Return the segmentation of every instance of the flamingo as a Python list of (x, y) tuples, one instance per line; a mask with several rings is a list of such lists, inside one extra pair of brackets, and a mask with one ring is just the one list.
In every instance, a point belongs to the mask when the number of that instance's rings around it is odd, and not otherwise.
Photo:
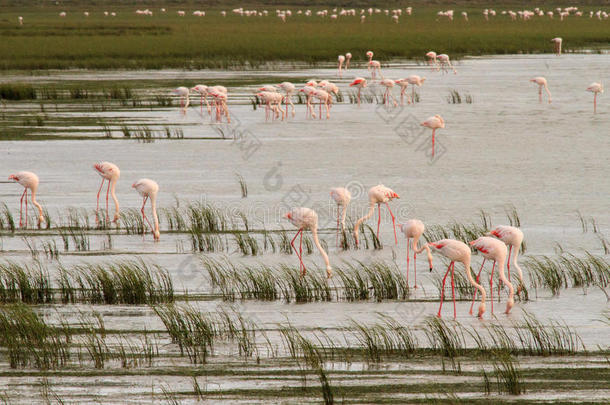
[(117, 165), (110, 162), (100, 162), (93, 165), (94, 170), (103, 178), (97, 194), (96, 217), (96, 223), (99, 223), (99, 218), (98, 214), (99, 208), (99, 199), (101, 191), (105, 181), (108, 180), (106, 199), (106, 220), (109, 221), (109, 210), (108, 206), (109, 200), (109, 192), (115, 204), (115, 213), (113, 223), (119, 220), (119, 203), (115, 193), (116, 184), (120, 176), (120, 171)]
[(44, 221), (42, 206), (36, 201), (36, 194), (39, 183), (39, 177), (34, 173), (27, 171), (21, 171), (9, 176), (7, 180), (12, 180), (18, 183), (25, 188), (20, 200), (20, 217), (19, 226), (23, 227), (22, 217), (23, 203), (25, 197), (25, 226), (27, 229), (28, 217), (28, 204), (27, 191), (30, 190), (31, 194), (31, 200), (37, 209), (39, 214), (38, 219), (38, 228), (40, 228), (42, 221)]
[(471, 284), (481, 292), (481, 302), (478, 311), (478, 317), (481, 319), (485, 311), (486, 290), (474, 280), (470, 269), (471, 259), (471, 250), (466, 244), (460, 241), (451, 239), (444, 239), (436, 242), (427, 243), (433, 248), (451, 261), (446, 272), (442, 282), (441, 297), (439, 310), (437, 316), (441, 318), (441, 313), (444, 297), (445, 284), (448, 273), (451, 271), (451, 279), (452, 293), (454, 308), (454, 318), (456, 318), (456, 306), (454, 288), (454, 267), (456, 261), (461, 262), (464, 266), (468, 280)]
[(315, 118), (315, 110), (313, 106), (312, 105), (312, 99), (316, 90), (314, 86), (310, 85), (306, 85), (301, 89), (299, 91), (304, 93), (306, 97), (306, 116), (308, 119), (311, 115), (311, 117)]
[(430, 51), (426, 53), (427, 61), (428, 65), (432, 66), (432, 70), (440, 70), (439, 64), (438, 63), (437, 56), (436, 52), (432, 51)]
[(20, 25), (23, 25), (23, 17), (21, 16), (19, 16), (18, 19)]
[[(155, 241), (159, 241), (160, 237), (159, 224), (156, 207), (156, 200), (159, 189), (158, 184), (154, 181), (149, 179), (143, 178), (132, 184), (132, 186), (143, 198), (143, 202), (141, 210), (143, 221), (146, 221), (151, 229)], [(154, 223), (154, 229), (145, 214), (145, 205), (148, 199), (150, 199), (152, 212)]]
[(351, 200), (351, 192), (347, 188), (341, 187), (336, 188), (331, 188), (330, 195), (337, 205), (337, 245), (338, 247), (339, 231), (343, 233), (345, 232), (345, 222), (347, 211), (347, 207)]
[[(318, 216), (316, 212), (310, 208), (298, 207), (290, 210), (285, 216), (294, 226), (298, 228), (298, 231), (292, 240), (291, 245), (299, 259), (300, 265), (301, 277), (306, 276), (306, 269), (302, 259), (302, 236), (303, 230), (309, 229), (312, 233), (314, 242), (324, 260), (326, 267), (327, 278), (332, 277), (332, 271), (328, 256), (322, 247), (318, 238)], [(299, 235), (301, 235), (300, 242), (300, 246), (298, 252), (294, 244), (294, 242)]]
[(331, 94), (334, 94), (338, 98), (339, 90), (338, 86), (333, 83), (332, 83), (327, 80), (324, 80), (318, 83), (318, 87), (320, 87), (327, 92)]
[(317, 98), (320, 102), (319, 107), (319, 119), (322, 119), (322, 105), (324, 104), (326, 108), (326, 119), (330, 119), (330, 107), (332, 103), (332, 98), (330, 94), (326, 91), (321, 89), (314, 89), (313, 93), (313, 97)]
[(383, 99), (383, 103), (386, 104), (390, 104), (390, 98), (392, 101), (394, 106), (397, 106), (397, 103), (391, 91), (395, 84), (395, 81), (390, 79), (384, 79), (380, 81), (380, 84), (386, 88), (384, 92)]
[[(407, 79), (406, 78), (403, 78), (395, 80), (395, 83), (399, 85), (401, 89), (400, 91), (401, 99), (401, 106), (404, 105), (404, 96), (408, 87), (409, 83)], [(408, 102), (409, 104), (409, 99)]]
[(207, 110), (210, 115), (211, 113), (211, 109), (207, 99), (208, 91), (208, 86), (201, 84), (199, 84), (190, 89), (191, 92), (195, 92), (200, 94), (201, 98), (201, 104), (200, 102), (201, 110), (201, 114), (203, 114), (203, 106), (204, 100), (207, 107)]
[(292, 101), (291, 97), (294, 92), (295, 92), (296, 88), (294, 84), (290, 82), (283, 82), (279, 84), (278, 83), (278, 87), (283, 90), (284, 90), (285, 94), (285, 99), (284, 97), (285, 104), (286, 116), (288, 116), (288, 104), (290, 104), (292, 108), (292, 117), (296, 116), (295, 115), (295, 107)]
[(554, 50), (557, 56), (559, 56), (561, 55), (562, 43), (562, 38), (560, 37), (556, 37), (551, 40), (554, 44)]
[[(508, 278), (510, 282), (511, 276), (510, 269), (511, 265), (518, 270), (517, 271), (520, 284), (517, 290), (517, 294), (519, 294), (524, 284), (522, 270), (517, 261), (524, 237), (523, 232), (518, 228), (511, 226), (501, 225), (490, 231), (487, 235), (493, 235), (509, 246), (509, 250), (507, 268)], [(514, 249), (514, 254), (512, 253)]]
[(415, 87), (413, 86), (421, 87), (424, 83), (426, 79), (426, 77), (421, 77), (417, 75), (411, 75), (407, 77), (407, 79), (408, 83), (412, 85), (412, 93), (410, 103), (415, 103), (415, 98), (414, 100), (415, 92)]
[(457, 74), (457, 72), (453, 65), (452, 65), (448, 55), (446, 54), (439, 54), (437, 58), (440, 62), (440, 66), (443, 70), (444, 74), (448, 72), (447, 66), (451, 68), (453, 70), (454, 74)]
[(393, 190), (380, 184), (369, 189), (368, 194), (370, 207), (366, 215), (359, 219), (354, 226), (354, 235), (357, 246), (359, 242), (358, 234), (361, 223), (369, 219), (373, 214), (376, 204), (378, 207), (378, 219), (377, 238), (379, 238), (379, 234), (381, 218), (381, 209), (380, 207), (381, 203), (385, 203), (390, 213), (392, 220), (395, 239), (395, 243), (398, 244), (396, 233), (395, 222), (395, 218), (389, 206), (388, 202), (396, 198), (400, 198)]
[(180, 101), (181, 111), (185, 116), (187, 109), (187, 108), (190, 102), (189, 93), (189, 89), (186, 87), (181, 86), (173, 90), (173, 93), (180, 96)]
[(375, 80), (376, 76), (376, 71), (378, 71), (381, 78), (383, 78), (383, 76), (381, 72), (381, 65), (379, 61), (373, 60), (372, 59), (374, 55), (373, 51), (368, 51), (367, 50), (366, 55), (368, 59), (368, 65), (367, 70), (371, 71), (372, 68), (371, 76), (371, 80)]
[(349, 68), (349, 64), (352, 57), (352, 54), (348, 52), (348, 53), (345, 54), (345, 59), (346, 63), (345, 68), (346, 72)]
[(551, 94), (548, 88), (547, 81), (544, 77), (536, 77), (532, 79), (530, 79), (530, 82), (536, 83), (539, 87), (539, 102), (542, 103), (542, 92), (543, 88), (544, 88), (548, 96), (548, 101), (549, 105), (552, 101), (551, 96)]
[(272, 113), (272, 119), (274, 120), (279, 118), (279, 114), (281, 113), (283, 121), (285, 111), (280, 107), (284, 97), (279, 93), (275, 92), (262, 91), (256, 94), (258, 95), (266, 105), (265, 111), (266, 113), (266, 121), (268, 121), (268, 114), (270, 110)]
[(358, 106), (360, 106), (361, 102), (361, 92), (362, 88), (366, 87), (367, 83), (366, 79), (361, 77), (358, 77), (354, 79), (354, 80), (350, 85), (350, 87), (354, 87), (354, 86), (358, 87), (358, 95), (357, 93)]
[[(506, 248), (505, 244), (497, 239), (488, 236), (484, 236), (470, 242), (474, 249), (480, 251), (483, 255), (484, 259), (493, 260), (493, 265), (490, 280), (490, 292), (491, 312), (493, 316), (493, 276), (496, 263), (498, 264), (499, 278), (509, 289), (509, 297), (506, 308), (505, 313), (509, 313), (514, 304), (514, 289), (512, 283), (505, 277), (504, 270), (504, 265), (506, 261)], [(479, 282), (480, 274), (484, 265), (484, 261), (477, 276), (476, 281)], [(470, 314), (472, 314), (472, 306), (476, 297), (476, 290), (473, 297), (473, 302), (471, 305)]]
[(594, 93), (594, 115), (596, 112), (596, 100), (598, 93), (603, 93), (603, 87), (601, 83), (593, 82), (586, 90)]
[(432, 129), (432, 157), (434, 157), (435, 147), (435, 131), (438, 129), (445, 128), (445, 123), (443, 119), (440, 115), (436, 114), (420, 124), (422, 126), (427, 127)]
[(407, 246), (406, 250), (407, 262), (407, 268), (406, 279), (407, 287), (409, 286), (410, 248), (413, 250), (414, 272), (414, 288), (417, 288), (416, 279), (416, 261), (417, 253), (421, 253), (425, 249), (427, 251), (430, 272), (433, 268), (431, 251), (427, 244), (425, 244), (418, 250), (418, 241), (423, 234), (425, 229), (423, 222), (417, 219), (412, 219), (399, 226), (401, 230), (407, 239)]
[(222, 118), (221, 119), (221, 114), (224, 114), (227, 119), (227, 123), (231, 122), (228, 108), (227, 104), (228, 94), (226, 88), (222, 86), (216, 86), (209, 88), (209, 93), (214, 99), (214, 103), (216, 107), (216, 120), (220, 122)]
[(338, 67), (339, 77), (342, 77), (342, 68), (343, 64), (345, 61), (345, 56), (343, 55), (339, 55), (338, 58)]

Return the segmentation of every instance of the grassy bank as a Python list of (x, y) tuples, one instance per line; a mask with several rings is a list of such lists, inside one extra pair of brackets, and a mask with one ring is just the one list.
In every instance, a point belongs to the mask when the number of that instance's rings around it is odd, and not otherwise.
[[(205, 18), (190, 15), (194, 8), (185, 7), (186, 17), (179, 17), (174, 8), (168, 7), (167, 13), (156, 12), (152, 17), (136, 15), (134, 6), (113, 9), (119, 14), (115, 17), (105, 17), (102, 12), (109, 7), (87, 6), (90, 16), (84, 17), (81, 9), (66, 7), (67, 17), (59, 18), (59, 7), (39, 9), (5, 9), (0, 23), (0, 53), (5, 56), (0, 63), (0, 70), (21, 69), (25, 70), (83, 68), (106, 69), (214, 68), (245, 69), (259, 67), (269, 60), (310, 64), (333, 63), (339, 53), (352, 52), (355, 61), (363, 61), (366, 50), (374, 49), (376, 59), (409, 58), (421, 59), (428, 50), (448, 53), (454, 57), (470, 55), (529, 53), (549, 53), (552, 49), (550, 38), (563, 36), (565, 50), (596, 49), (607, 47), (610, 42), (609, 21), (588, 18), (588, 8), (584, 6), (585, 17), (571, 16), (561, 22), (559, 18), (536, 17), (529, 21), (514, 21), (499, 12), (509, 8), (496, 5), (498, 15), (488, 22), (483, 19), (482, 8), (454, 7), (456, 16), (452, 23), (446, 19), (437, 22), (436, 13), (442, 6), (415, 7), (413, 16), (403, 15), (397, 25), (384, 13), (368, 16), (363, 25), (358, 17), (341, 17), (334, 22), (327, 18), (298, 16), (295, 8), (285, 24), (275, 16), (275, 8), (267, 6), (269, 17), (242, 17), (230, 13), (224, 18), (220, 16), (220, 9), (208, 9)], [(465, 22), (459, 14), (468, 10), (470, 22)], [(17, 22), (20, 14), (25, 19), (22, 27)]]

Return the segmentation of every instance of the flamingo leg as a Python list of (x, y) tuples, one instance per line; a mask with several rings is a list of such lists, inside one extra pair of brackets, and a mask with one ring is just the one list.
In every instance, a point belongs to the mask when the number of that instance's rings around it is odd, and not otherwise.
[(106, 222), (109, 222), (109, 197), (110, 179), (108, 182), (106, 198)]
[(339, 238), (340, 220), (340, 206), (338, 206), (337, 215), (337, 220), (336, 237), (336, 246), (339, 247)]
[(542, 103), (542, 86), (539, 86), (539, 102)]
[(96, 215), (96, 223), (99, 223), (98, 213), (99, 209), (99, 199), (102, 187), (103, 187), (105, 179), (103, 178), (99, 189), (97, 195)]
[(446, 279), (448, 275), (451, 268), (451, 264), (452, 266), (453, 262), (451, 262), (448, 267), (447, 272), (446, 272), (442, 282), (441, 296), (440, 301), (440, 305), (438, 313), (437, 317), (438, 315), (439, 319), (441, 316), (441, 312), (444, 299), (444, 294)]
[(21, 227), (23, 226), (22, 219), (23, 213), (22, 215), (23, 207), (23, 201), (25, 196), (26, 202), (26, 228), (27, 226), (27, 188), (24, 188), (24, 192), (22, 194), (20, 201), (20, 217), (19, 226)]
[(507, 275), (508, 281), (511, 281), (510, 270), (510, 261), (512, 250), (512, 244), (509, 248), (509, 251), (507, 263)]
[(378, 222), (377, 235), (377, 239), (379, 239), (380, 225), (381, 219), (380, 204), (378, 204)]
[[(145, 222), (148, 223), (149, 228), (154, 231), (154, 229), (151, 224), (148, 218), (146, 217), (145, 212), (145, 205), (148, 199), (148, 195), (143, 198), (143, 204), (141, 210), (143, 221), (147, 221)], [(143, 225), (143, 235), (145, 234), (144, 227)]]
[(451, 282), (452, 294), (454, 313), (454, 319), (456, 319), (456, 307), (455, 292), (454, 273), (454, 267), (455, 265), (453, 261), (451, 264)]
[[(414, 253), (414, 288), (417, 288), (416, 279), (416, 261), (417, 253)], [(416, 246), (414, 246), (414, 251), (416, 251)]]
[(304, 267), (301, 256), (294, 245), (294, 242), (299, 235), (300, 234), (302, 233), (302, 229), (303, 228), (299, 229), (295, 236), (290, 243), (291, 245), (291, 246), (297, 255), (299, 259), (300, 265), (300, 271), (301, 269), (301, 272)]
[(302, 242), (303, 232), (301, 232), (300, 237), (299, 256), (300, 254), (301, 259), (301, 263), (303, 267), (302, 270), (302, 276), (304, 276), (306, 272), (305, 266), (303, 262), (302, 261)]
[(596, 112), (596, 102), (597, 92), (595, 92), (594, 95), (594, 115)]
[(407, 268), (406, 277), (407, 289), (409, 286), (409, 276), (410, 258), (409, 246), (410, 244), (410, 238), (407, 238), (407, 246), (406, 250), (407, 262)]
[[(474, 293), (472, 302), (471, 307), (469, 312), (472, 316), (473, 307), (478, 291), (479, 290), (475, 288), (475, 292)], [(484, 266), (486, 259), (484, 258), (479, 271), (476, 278), (476, 282), (479, 283), (480, 277), (480, 275)]]
[(361, 88), (359, 88), (358, 91), (358, 106), (362, 105), (361, 104)]
[(435, 147), (435, 129), (433, 129), (432, 134), (432, 157), (434, 157)]
[(492, 316), (493, 314), (493, 276), (496, 262), (494, 261), (492, 268), (491, 276), (490, 281), (490, 293), (491, 311)]
[(386, 201), (386, 205), (390, 213), (392, 220), (394, 233), (395, 239), (395, 244), (398, 244), (397, 239), (396, 229), (395, 224), (395, 217), (392, 212), (388, 203)]
[(415, 88), (413, 84), (411, 98), (411, 103), (415, 104), (413, 103), (415, 103), (414, 97), (415, 93)]

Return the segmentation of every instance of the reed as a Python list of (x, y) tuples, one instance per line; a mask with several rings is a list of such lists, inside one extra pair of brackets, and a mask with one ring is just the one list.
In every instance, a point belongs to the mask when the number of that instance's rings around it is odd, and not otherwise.
[(240, 186), (242, 198), (247, 198), (248, 194), (248, 188), (245, 180), (242, 175), (238, 174), (236, 174), (237, 179)]
[(0, 264), (0, 303), (14, 303), (21, 302), (31, 304), (41, 304), (53, 302), (53, 297), (50, 277), (47, 271), (43, 268), (39, 262), (35, 262), (35, 266), (21, 265), (14, 262), (5, 262)]
[[(439, 351), (442, 357), (446, 357), (450, 359), (452, 368), (454, 372), (461, 373), (461, 364), (457, 358), (464, 350), (465, 346), (464, 333), (460, 324), (454, 321), (445, 321), (440, 318), (433, 316), (428, 316), (425, 321), (425, 333), (432, 350)], [(445, 369), (444, 360), (443, 361), (443, 370)]]
[(14, 232), (16, 228), (14, 219), (12, 214), (6, 203), (2, 203), (2, 210), (0, 213), (0, 230), (7, 230), (11, 232)]
[(498, 354), (493, 358), (494, 373), (496, 378), (498, 393), (501, 394), (504, 392), (511, 395), (520, 395), (525, 392), (522, 384), (523, 376), (519, 369), (519, 365), (517, 361), (509, 355), (505, 354)]

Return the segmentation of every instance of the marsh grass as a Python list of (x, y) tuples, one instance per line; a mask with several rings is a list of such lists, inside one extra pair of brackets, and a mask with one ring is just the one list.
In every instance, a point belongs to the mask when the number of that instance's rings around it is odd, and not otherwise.
[(38, 261), (33, 266), (27, 265), (21, 265), (14, 262), (5, 262), (0, 264), (0, 303), (15, 303), (19, 302), (31, 304), (42, 304), (52, 302), (53, 298), (50, 277), (47, 271)]
[(242, 199), (243, 198), (247, 198), (248, 194), (248, 188), (245, 180), (241, 174), (236, 174), (237, 179), (240, 186)]
[(366, 264), (357, 260), (356, 264), (347, 264), (347, 269), (337, 268), (334, 270), (341, 280), (343, 288), (339, 294), (346, 300), (350, 301), (374, 299), (379, 302), (383, 300), (392, 299), (407, 299), (410, 293), (403, 276), (396, 265), (389, 265), (383, 262), (373, 262)]
[(519, 369), (519, 365), (517, 361), (509, 355), (500, 353), (494, 356), (493, 360), (494, 374), (496, 378), (497, 388), (499, 394), (506, 393), (512, 395), (520, 395), (525, 392), (525, 391), (522, 385), (523, 377)]
[(449, 91), (449, 95), (445, 98), (449, 104), (460, 104), (463, 102), (467, 104), (472, 104), (473, 102), (473, 97), (470, 93), (465, 93), (463, 97), (462, 96), (457, 90), (453, 89)]

